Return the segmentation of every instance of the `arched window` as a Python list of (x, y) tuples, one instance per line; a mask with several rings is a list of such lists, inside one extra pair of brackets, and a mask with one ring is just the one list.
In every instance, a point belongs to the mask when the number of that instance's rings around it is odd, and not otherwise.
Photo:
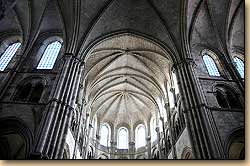
[(220, 107), (224, 108), (228, 108), (229, 107), (227, 101), (225, 97), (222, 93), (222, 91), (221, 93), (218, 89), (216, 92), (216, 97), (217, 101), (220, 106)]
[(29, 101), (32, 102), (38, 103), (41, 97), (43, 90), (43, 85), (44, 84), (40, 83), (36, 85), (35, 86), (32, 91), (30, 97)]
[(244, 79), (244, 63), (240, 58), (236, 57), (233, 58), (233, 59), (235, 63), (235, 65), (242, 79), (243, 77)]
[(58, 55), (62, 46), (62, 45), (59, 41), (55, 41), (51, 43), (47, 46), (47, 47), (37, 67), (37, 69), (52, 69), (54, 65)]
[(175, 106), (174, 95), (173, 90), (170, 86), (172, 85), (168, 85), (167, 87), (168, 91), (169, 105), (171, 109), (172, 108)]
[(245, 158), (245, 134), (244, 130), (240, 129), (241, 130), (238, 130), (231, 134), (229, 138), (230, 138), (227, 144), (228, 145), (227, 148), (227, 153), (228, 159), (239, 159), (244, 160)]
[(118, 132), (118, 149), (128, 149), (128, 130), (124, 127), (123, 127), (119, 129)]
[(19, 42), (11, 44), (10, 44), (4, 52), (0, 58), (0, 71), (4, 71), (7, 66), (11, 60), (14, 56), (18, 49), (21, 45), (21, 43)]
[(206, 54), (203, 55), (203, 60), (205, 64), (207, 69), (210, 76), (220, 76), (220, 74), (217, 67), (215, 62), (213, 61), (215, 60), (208, 55)]
[(151, 142), (154, 142), (157, 138), (156, 125), (156, 121), (154, 117), (152, 117), (150, 123), (151, 137)]
[(31, 83), (27, 83), (27, 84), (21, 87), (19, 87), (17, 92), (14, 98), (14, 101), (27, 101), (28, 98), (32, 88), (32, 84)]
[(145, 127), (142, 125), (138, 125), (135, 131), (137, 132), (135, 132), (136, 142), (135, 141), (136, 148), (138, 148), (146, 145), (146, 141), (144, 140), (146, 140)]
[(173, 81), (175, 89), (175, 93), (176, 95), (179, 94), (179, 89), (177, 80), (176, 75), (173, 71), (173, 75), (172, 73), (173, 77)]
[(100, 140), (100, 144), (105, 146), (109, 146), (110, 142), (109, 144), (110, 140), (110, 129), (108, 125), (107, 124), (103, 124), (105, 125), (102, 125), (100, 133), (100, 138), (101, 136)]
[(232, 90), (228, 88), (222, 87), (224, 88), (220, 87), (216, 87), (219, 88), (220, 88), (220, 90), (216, 90), (216, 97), (217, 101), (220, 106), (220, 107), (224, 108), (235, 109), (241, 109), (243, 106), (240, 99), (239, 98), (236, 93)]
[(226, 94), (227, 100), (229, 104), (230, 108), (242, 108), (241, 104), (235, 93), (232, 92), (228, 90), (227, 89)]
[(193, 158), (192, 155), (192, 151), (190, 147), (185, 147), (182, 153), (181, 158), (182, 159), (192, 159)]
[(30, 79), (32, 80), (28, 79), (30, 80), (24, 80), (28, 83), (22, 82), (18, 85), (17, 90), (13, 99), (15, 101), (30, 102), (35, 103), (39, 103), (41, 97), (44, 90), (44, 86), (40, 81), (35, 79), (34, 80)]

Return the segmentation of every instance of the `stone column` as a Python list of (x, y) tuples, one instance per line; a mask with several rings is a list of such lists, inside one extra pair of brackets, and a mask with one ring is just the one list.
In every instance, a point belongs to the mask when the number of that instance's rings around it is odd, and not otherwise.
[(129, 152), (128, 150), (129, 154), (129, 159), (134, 159), (135, 155), (134, 156), (135, 152), (135, 143), (136, 142), (133, 141), (129, 142)]
[(170, 90), (170, 91), (172, 94), (174, 102), (174, 106), (178, 105), (177, 104), (177, 98), (175, 92), (175, 88), (171, 87)]
[(90, 118), (89, 113), (86, 113), (86, 118), (84, 128), (84, 137), (83, 148), (84, 146), (83, 153), (83, 157), (84, 155), (86, 159), (88, 151), (89, 136), (89, 132), (90, 134), (89, 130), (91, 129), (89, 125)]
[[(80, 134), (81, 134), (83, 127), (84, 123), (83, 125), (83, 119), (82, 121), (83, 114), (85, 111), (86, 104), (84, 99), (82, 99), (82, 104), (78, 104), (79, 111), (76, 112), (79, 112), (79, 116), (78, 116), (79, 118), (77, 123), (77, 127), (76, 132), (77, 133), (75, 143), (74, 151), (73, 155), (73, 159), (77, 158), (76, 157), (76, 152), (77, 148), (76, 147), (78, 143), (80, 140), (81, 138), (83, 142), (83, 138), (82, 138)], [(83, 158), (84, 158), (83, 153), (83, 147), (79, 147), (80, 150), (81, 148), (81, 153)]]
[[(169, 126), (170, 141), (171, 145), (170, 150), (172, 147), (172, 153), (173, 159), (176, 159), (177, 158), (176, 153), (175, 142), (174, 137), (175, 139), (173, 131), (173, 126), (171, 122), (171, 117), (169, 103), (166, 103), (164, 106), (167, 112), (167, 119), (168, 117), (167, 124), (168, 128)], [(167, 146), (166, 148), (166, 155), (168, 155)], [(164, 142), (166, 143), (164, 144), (169, 146), (169, 143), (167, 142)], [(168, 138), (166, 138), (165, 141), (167, 141)]]
[(160, 140), (160, 132), (159, 127), (156, 127), (155, 131), (157, 132), (157, 148), (159, 152), (159, 159), (163, 158), (162, 157), (160, 151), (161, 153)]
[[(165, 136), (165, 132), (166, 128), (165, 130), (164, 118), (162, 117), (160, 117), (160, 120), (162, 124), (163, 130), (163, 138), (164, 142), (163, 140), (164, 144), (163, 146), (165, 146), (164, 150), (165, 149), (163, 154), (162, 150), (160, 151), (162, 158), (163, 159), (167, 159), (167, 155), (163, 155), (165, 154), (164, 153), (166, 154), (166, 145), (165, 140), (166, 140)], [(161, 147), (160, 147), (161, 149), (163, 148)]]
[(110, 151), (111, 155), (110, 153), (110, 159), (115, 159), (115, 154), (117, 147), (117, 142), (115, 141), (111, 141), (110, 144)]
[(100, 147), (99, 148), (100, 144), (100, 136), (98, 135), (96, 135), (95, 149), (95, 153), (94, 158), (97, 159), (98, 158), (99, 150), (98, 150)]
[(149, 135), (146, 139), (146, 144), (147, 142), (146, 148), (147, 146), (148, 159), (151, 159), (152, 158), (151, 151), (151, 138)]
[(88, 125), (89, 127), (85, 129), (87, 130), (85, 134), (87, 134), (83, 137), (85, 137), (85, 147), (84, 145), (85, 149), (83, 150), (85, 158), (87, 158), (89, 146), (91, 145), (89, 145), (90, 143), (90, 138), (91, 140), (90, 136), (91, 138), (90, 133), (92, 132), (90, 132), (92, 128), (92, 125), (90, 124)]
[(206, 159), (221, 158), (220, 153), (217, 149), (212, 150), (212, 147), (217, 147), (221, 145), (215, 143), (214, 138), (213, 139), (215, 133), (211, 130), (211, 125), (208, 121), (208, 116), (212, 117), (212, 115), (209, 115), (208, 110), (206, 110), (204, 102), (201, 94), (201, 90), (199, 90), (198, 82), (195, 76), (193, 69), (193, 64), (194, 64), (192, 59), (185, 59), (179, 63), (174, 66), (176, 72), (176, 76), (178, 81), (180, 93), (184, 108), (184, 112), (188, 131), (189, 131), (193, 154), (195, 159)]
[(75, 101), (77, 94), (79, 86), (80, 78), (82, 70), (81, 62), (70, 53), (66, 53), (63, 59), (64, 61), (62, 69), (59, 75), (58, 74), (58, 79), (54, 87), (55, 89), (53, 92), (52, 97), (49, 102), (44, 113), (42, 120), (40, 124), (38, 132), (35, 138), (35, 143), (33, 151), (31, 158), (35, 158), (39, 159), (43, 158), (54, 159), (62, 158), (63, 150), (64, 145), (67, 133), (71, 118), (73, 110), (75, 109)]

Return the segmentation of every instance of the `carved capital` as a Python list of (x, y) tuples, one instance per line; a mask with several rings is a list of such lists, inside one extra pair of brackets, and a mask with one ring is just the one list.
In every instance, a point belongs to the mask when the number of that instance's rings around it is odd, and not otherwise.
[(96, 139), (99, 140), (100, 140), (100, 136), (98, 135), (96, 135)]
[(161, 119), (159, 120), (164, 121), (164, 118), (162, 117), (159, 118)]
[(175, 89), (172, 87), (171, 89), (170, 87), (170, 92), (175, 93)]
[(170, 105), (168, 101), (166, 104), (165, 102), (164, 108), (165, 106), (165, 110), (166, 108), (167, 110)]
[[(84, 85), (83, 87), (83, 84), (79, 84), (79, 88), (82, 89), (83, 89)], [(84, 101), (85, 103), (85, 100)]]
[(174, 71), (178, 68), (184, 65), (192, 65), (192, 67), (196, 67), (197, 66), (195, 62), (192, 58), (187, 58), (183, 60), (182, 60), (176, 64), (173, 65), (173, 71)]
[(129, 142), (130, 147), (131, 146), (134, 146), (136, 144), (134, 143), (136, 142), (133, 141)]

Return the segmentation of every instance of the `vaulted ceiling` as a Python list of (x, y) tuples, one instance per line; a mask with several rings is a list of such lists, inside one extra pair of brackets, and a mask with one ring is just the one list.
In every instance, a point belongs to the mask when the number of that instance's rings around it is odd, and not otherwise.
[(163, 100), (166, 101), (166, 85), (169, 79), (171, 63), (169, 56), (164, 50), (155, 44), (142, 38), (129, 34), (119, 35), (120, 36), (113, 37), (98, 44), (90, 51), (86, 58), (85, 63), (86, 64), (84, 73), (86, 94), (86, 100), (91, 108), (92, 115), (97, 114), (98, 119), (102, 122), (110, 122), (115, 125), (119, 125), (120, 123), (132, 125), (140, 121), (146, 123), (155, 113), (159, 111), (159, 101)]
[[(13, 6), (8, 8), (5, 13), (5, 17), (0, 20), (0, 39), (13, 32), (18, 33), (23, 37), (23, 52), (27, 55), (39, 35), (46, 32), (60, 32), (63, 36), (65, 51), (80, 56), (78, 57), (90, 56), (86, 60), (86, 71), (88, 100), (92, 102), (92, 109), (102, 116), (103, 120), (110, 118), (117, 119), (118, 116), (122, 119), (133, 121), (143, 120), (139, 118), (149, 116), (150, 112), (156, 109), (154, 100), (165, 93), (164, 85), (169, 78), (168, 74), (170, 66), (170, 62), (175, 62), (184, 57), (188, 47), (191, 51), (190, 57), (197, 45), (202, 45), (213, 48), (218, 48), (222, 54), (229, 54), (234, 48), (244, 49), (244, 0), (208, 0), (20, 0), (16, 1), (10, 0), (3, 0), (4, 3), (10, 2), (14, 2)], [(88, 52), (86, 51), (96, 42), (111, 34), (115, 34), (120, 32), (132, 32), (142, 36), (148, 37), (164, 46), (165, 52), (145, 40), (138, 38), (126, 36), (102, 42), (106, 44), (95, 45), (94, 49)], [(127, 115), (134, 118), (125, 119)], [(162, 56), (167, 55), (169, 60)], [(109, 112), (106, 110), (114, 110)]]
[[(83, 53), (79, 50), (84, 50), (90, 43), (104, 35), (123, 30), (129, 30), (138, 32), (153, 37), (161, 42), (175, 55), (177, 59), (181, 56), (183, 50), (182, 46), (186, 39), (192, 46), (198, 43), (213, 45), (220, 45), (221, 51), (228, 52), (225, 50), (234, 47), (240, 47), (244, 48), (244, 1), (242, 0), (185, 0), (76, 0), (72, 1), (66, 0), (22, 0), (14, 2), (13, 0), (2, 0), (5, 4), (13, 3), (14, 7), (6, 9), (4, 18), (0, 20), (1, 24), (0, 31), (1, 34), (8, 31), (17, 31), (21, 32), (23, 39), (23, 43), (28, 51), (32, 44), (40, 33), (48, 31), (58, 30), (63, 33), (66, 52)], [(217, 41), (211, 40), (216, 37)]]

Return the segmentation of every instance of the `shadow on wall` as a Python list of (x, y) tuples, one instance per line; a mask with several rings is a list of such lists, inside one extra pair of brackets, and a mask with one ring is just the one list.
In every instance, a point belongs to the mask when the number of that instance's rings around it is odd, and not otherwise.
[(0, 159), (6, 159), (4, 160), (13, 159), (28, 159), (29, 156), (31, 151), (33, 140), (33, 135), (30, 129), (26, 126), (22, 120), (14, 117), (10, 117), (6, 118), (0, 119), (0, 127), (1, 125), (0, 134)]

